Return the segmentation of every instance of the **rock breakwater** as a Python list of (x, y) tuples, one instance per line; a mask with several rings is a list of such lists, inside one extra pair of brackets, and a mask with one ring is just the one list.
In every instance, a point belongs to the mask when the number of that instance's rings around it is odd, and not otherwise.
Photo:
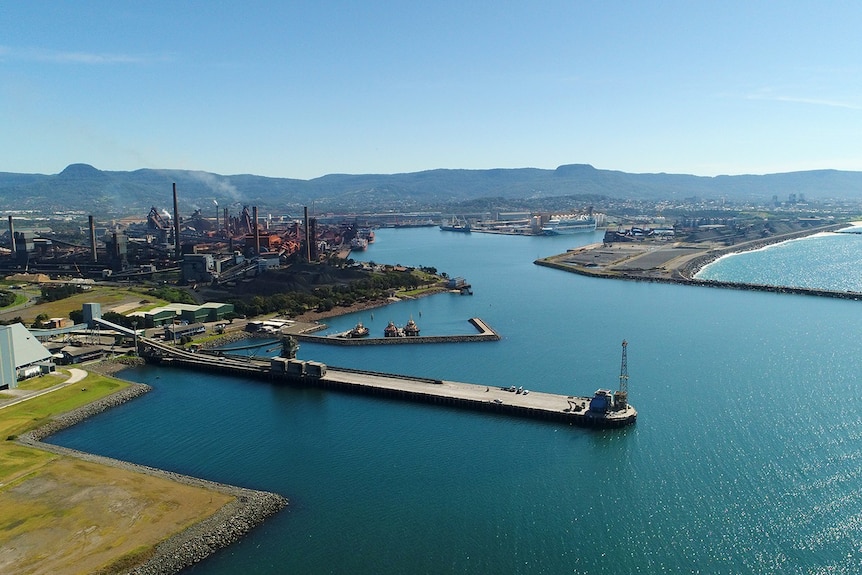
[(211, 516), (170, 537), (156, 546), (154, 554), (143, 564), (128, 572), (137, 575), (166, 575), (176, 573), (204, 559), (217, 550), (234, 543), (256, 526), (288, 505), (287, 499), (279, 494), (218, 483), (159, 469), (96, 455), (42, 442), (45, 438), (97, 414), (149, 392), (152, 388), (146, 384), (132, 383), (128, 387), (95, 402), (55, 417), (46, 424), (17, 438), (18, 443), (54, 453), (108, 466), (167, 479), (175, 482), (212, 490), (230, 495), (234, 498)]

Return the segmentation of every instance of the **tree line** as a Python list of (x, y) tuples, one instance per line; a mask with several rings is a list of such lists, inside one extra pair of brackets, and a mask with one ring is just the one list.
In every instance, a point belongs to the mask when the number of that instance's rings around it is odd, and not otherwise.
[(233, 304), (236, 315), (251, 317), (275, 312), (290, 316), (296, 316), (310, 310), (328, 311), (336, 307), (347, 307), (357, 303), (379, 300), (386, 297), (393, 291), (403, 289), (414, 289), (439, 281), (436, 276), (428, 275), (428, 270), (419, 271), (409, 270), (407, 271), (391, 271), (373, 272), (367, 277), (342, 284), (318, 286), (310, 292), (286, 292), (267, 296), (259, 295), (242, 298), (238, 297), (228, 298), (227, 303)]

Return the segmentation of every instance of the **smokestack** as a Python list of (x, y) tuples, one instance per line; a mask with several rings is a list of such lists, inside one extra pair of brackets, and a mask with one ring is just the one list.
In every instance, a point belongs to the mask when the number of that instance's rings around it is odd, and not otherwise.
[(228, 237), (230, 236), (230, 226), (229, 221), (228, 208), (224, 208), (223, 215), (225, 235)]
[(316, 232), (316, 218), (312, 217), (309, 220), (309, 237), (312, 241), (309, 242), (310, 247), (309, 252), (310, 257), (312, 261), (317, 261), (318, 257), (318, 250), (316, 242), (317, 233)]
[(10, 239), (11, 255), (14, 256), (16, 255), (16, 246), (14, 232), (13, 216), (9, 214), (8, 219)]
[(93, 215), (88, 215), (89, 229), (90, 240), (91, 254), (91, 259), (93, 263), (97, 263), (97, 248), (95, 231), (94, 220)]
[(310, 237), (309, 228), (308, 208), (306, 205), (304, 208), (304, 226), (305, 234), (306, 256), (306, 261), (311, 261)]
[(173, 183), (173, 201), (174, 221), (175, 247), (175, 258), (180, 259), (181, 255), (180, 232), (180, 227), (178, 209), (178, 204), (176, 187), (176, 183)]
[(258, 221), (258, 210), (257, 206), (253, 206), (253, 217), (254, 235), (255, 255), (260, 255), (260, 241)]

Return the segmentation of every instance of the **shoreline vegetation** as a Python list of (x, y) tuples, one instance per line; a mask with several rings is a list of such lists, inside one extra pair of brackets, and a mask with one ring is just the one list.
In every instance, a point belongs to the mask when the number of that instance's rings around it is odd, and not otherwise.
[(535, 260), (533, 264), (592, 277), (712, 287), (732, 289), (827, 297), (858, 300), (862, 297), (860, 293), (809, 288), (721, 281), (695, 278), (696, 274), (709, 264), (724, 256), (757, 250), (767, 246), (824, 232), (836, 231), (847, 227), (848, 222), (816, 227), (739, 243), (729, 246), (715, 242), (674, 242), (649, 240), (636, 243), (593, 244), (564, 253)]
[(291, 319), (299, 323), (315, 323), (328, 318), (341, 316), (359, 312), (368, 311), (379, 308), (385, 307), (391, 304), (408, 299), (416, 299), (442, 293), (448, 293), (452, 291), (445, 287), (435, 286), (411, 295), (402, 295), (363, 302), (353, 304), (349, 306), (340, 306), (324, 311), (309, 310)]

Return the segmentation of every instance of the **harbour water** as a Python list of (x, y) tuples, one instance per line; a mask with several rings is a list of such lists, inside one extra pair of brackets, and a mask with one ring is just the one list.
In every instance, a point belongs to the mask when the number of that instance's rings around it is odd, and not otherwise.
[(152, 384), (154, 392), (50, 438), (55, 443), (213, 480), (283, 493), (292, 505), (234, 545), (188, 571), (201, 574), (362, 573), (856, 573), (862, 570), (862, 400), (858, 391), (862, 360), (857, 327), (861, 301), (589, 278), (533, 265), (535, 259), (601, 240), (601, 233), (554, 237), (527, 237), (450, 233), (424, 228), (377, 231), (377, 241), (358, 257), (379, 262), (431, 266), (471, 282), (475, 296), (437, 295), (331, 320), (332, 330), (347, 330), (359, 320), (380, 333), (390, 319), (402, 326), (411, 317), (430, 335), (472, 330), (466, 319), (480, 316), (502, 335), (502, 342), (345, 348), (303, 343), (298, 356), (333, 365), (583, 395), (618, 383), (621, 340), (628, 340), (629, 396), (639, 413), (637, 425), (622, 430), (598, 431), (410, 403), (275, 386), (270, 383), (148, 367), (126, 373), (128, 378)]

